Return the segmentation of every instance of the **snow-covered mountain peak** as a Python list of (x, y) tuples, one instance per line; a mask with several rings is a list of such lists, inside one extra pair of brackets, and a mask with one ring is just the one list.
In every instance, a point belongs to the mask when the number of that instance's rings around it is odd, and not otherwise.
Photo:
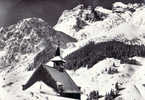
[[(143, 41), (144, 38), (142, 37), (144, 33), (143, 34), (144, 28), (143, 29), (144, 23), (143, 19), (144, 13), (144, 6), (140, 6), (139, 4), (124, 4), (120, 2), (116, 2), (113, 7), (112, 10), (112, 11), (101, 7), (97, 7), (93, 10), (92, 8), (90, 11), (90, 13), (96, 12), (96, 13), (99, 17), (103, 19), (104, 20), (92, 20), (90, 17), (89, 21), (85, 20), (83, 20), (83, 22), (87, 23), (80, 28), (79, 25), (81, 26), (83, 24), (77, 23), (76, 18), (77, 20), (78, 14), (79, 13), (74, 13), (73, 10), (69, 10), (63, 14), (62, 15), (60, 18), (61, 20), (62, 18), (61, 23), (57, 23), (55, 27), (53, 27), (57, 30), (62, 31), (66, 33), (71, 36), (72, 36), (78, 40), (82, 40), (86, 41), (91, 39), (92, 38), (93, 40), (97, 40), (100, 38), (105, 37), (107, 38), (103, 40), (110, 40), (114, 38), (120, 41), (131, 41), (138, 40), (140, 41), (139, 44), (145, 43)], [(83, 8), (84, 14), (86, 10), (87, 9), (80, 6), (79, 6), (75, 8), (75, 10), (79, 11), (81, 11), (77, 9)], [(76, 14), (77, 16), (70, 17), (68, 16), (74, 14)], [(84, 18), (80, 17), (79, 16), (79, 20), (81, 20)], [(78, 29), (78, 31), (76, 31), (76, 26)], [(65, 18), (64, 20), (62, 19)], [(119, 37), (122, 36), (124, 37)], [(135, 43), (136, 44), (139, 42)], [(87, 14), (89, 14), (88, 12)], [(141, 23), (141, 27), (140, 25)], [(64, 16), (65, 15), (67, 16)]]
[(76, 40), (74, 39), (62, 32), (56, 31), (49, 26), (45, 21), (39, 18), (27, 18), (29, 19), (25, 19), (18, 22), (17, 24), (13, 25), (3, 28), (1, 28), (1, 33), (0, 31), (1, 39), (0, 43), (1, 45), (1, 49), (7, 51), (7, 55), (5, 56), (1, 62), (4, 64), (8, 65), (15, 62), (16, 63), (19, 57), (22, 55), (34, 53), (34, 55), (46, 48), (46, 47), (51, 46), (55, 47), (57, 44), (59, 40), (60, 42), (62, 47), (65, 47), (68, 42), (75, 42)]
[[(90, 7), (92, 6), (85, 7), (82, 5), (78, 5), (78, 6), (72, 9), (73, 10), (68, 10), (64, 11), (62, 15), (60, 17), (57, 24), (54, 27), (55, 29), (63, 32), (68, 34), (69, 35), (73, 37), (75, 37), (77, 32), (78, 32), (86, 26), (98, 20), (101, 20), (109, 14), (107, 13), (112, 13), (108, 10), (103, 9), (99, 9), (99, 7), (95, 9), (96, 8)], [(104, 10), (105, 12), (102, 11)]]
[[(45, 26), (46, 25), (50, 27), (48, 24), (49, 23), (46, 23), (43, 19), (34, 17), (32, 18), (28, 18), (21, 20), (17, 23), (17, 28), (20, 28), (25, 26), (29, 27), (32, 26), (30, 27), (35, 27), (42, 26), (40, 25)], [(38, 23), (38, 26), (37, 25)]]

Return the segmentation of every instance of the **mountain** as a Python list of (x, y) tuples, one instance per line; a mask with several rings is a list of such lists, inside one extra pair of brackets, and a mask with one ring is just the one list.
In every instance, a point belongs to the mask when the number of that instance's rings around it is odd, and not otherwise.
[[(58, 22), (54, 27), (57, 30), (64, 32), (78, 40), (78, 42), (74, 44), (74, 46), (67, 49), (64, 55), (67, 62), (65, 66), (66, 68), (71, 69), (70, 74), (77, 84), (82, 85), (83, 94), (85, 94), (81, 97), (85, 100), (87, 97), (93, 90), (98, 91), (100, 95), (104, 96), (98, 100), (105, 100), (110, 91), (115, 91), (115, 93), (118, 91), (118, 95), (113, 99), (108, 100), (129, 100), (136, 99), (144, 100), (145, 98), (143, 94), (145, 93), (144, 80), (144, 64), (143, 60), (145, 60), (145, 56), (143, 52), (145, 52), (144, 24), (145, 20), (144, 21), (145, 14), (144, 16), (145, 6), (143, 5), (141, 6), (137, 4), (132, 4), (127, 5), (120, 2), (115, 2), (113, 6), (112, 10), (107, 10), (101, 7), (91, 8), (86, 8), (82, 5), (80, 5), (71, 10), (64, 11), (60, 18)], [(119, 85), (120, 83), (121, 91), (116, 90), (115, 85), (118, 81)], [(94, 13), (97, 13), (97, 17), (94, 16)], [(99, 15), (99, 20), (98, 18)]]
[[(65, 58), (67, 62), (64, 66), (69, 74), (79, 87), (81, 85), (82, 96), (82, 100), (86, 100), (89, 96), (95, 98), (96, 98), (95, 93), (101, 95), (99, 100), (104, 100), (108, 99), (115, 100), (144, 100), (145, 86), (144, 88), (145, 80), (144, 78), (145, 72), (144, 68), (145, 64), (144, 62), (145, 58), (145, 36), (144, 32), (145, 22), (144, 18), (145, 16), (145, 5), (135, 4), (124, 4), (120, 2), (113, 3), (112, 11), (99, 6), (95, 7), (80, 5), (70, 10), (66, 10), (63, 12), (54, 28), (50, 27), (45, 21), (40, 18), (29, 18), (21, 20), (16, 24), (6, 27), (0, 28), (0, 78), (0, 92), (3, 92), (3, 95), (0, 94), (0, 99), (5, 100), (9, 100), (10, 98), (16, 100), (24, 100), (22, 99), (31, 100), (48, 100), (53, 98), (55, 100), (65, 100), (65, 98), (59, 97), (55, 91), (41, 82), (38, 82), (31, 87), (26, 91), (22, 91), (22, 85), (26, 83), (36, 69), (40, 64), (50, 64), (46, 62), (48, 62), (54, 55), (58, 41), (60, 41), (61, 48), (61, 55)], [(97, 91), (99, 92), (92, 92)]]
[[(78, 40), (85, 40), (82, 42), (89, 40), (95, 39), (96, 42), (98, 37), (100, 39), (102, 39), (97, 41), (102, 41), (104, 37), (105, 39), (103, 40), (106, 40), (116, 38), (120, 39), (120, 41), (121, 41), (125, 40), (122, 38), (125, 38), (129, 40), (131, 40), (139, 36), (136, 35), (144, 35), (143, 30), (144, 29), (141, 29), (141, 33), (137, 34), (135, 33), (139, 30), (138, 29), (140, 30), (139, 25), (140, 21), (141, 22), (143, 15), (140, 14), (143, 10), (140, 10), (143, 8), (136, 4), (132, 4), (126, 5), (120, 2), (118, 2), (113, 4), (113, 8), (112, 10), (108, 10), (101, 7), (91, 8), (90, 7), (86, 8), (82, 5), (80, 5), (73, 9), (64, 11), (60, 18), (59, 18), (58, 22), (54, 27), (55, 29), (63, 32), (77, 39)], [(141, 15), (136, 18), (138, 13)], [(138, 23), (138, 24), (134, 24), (134, 23)], [(134, 31), (131, 30), (134, 29)], [(142, 25), (143, 21), (141, 24)]]
[[(143, 13), (144, 6), (142, 6), (135, 4), (130, 5), (126, 5), (120, 2), (115, 2), (112, 10), (107, 10), (101, 7), (91, 8), (90, 7), (86, 8), (82, 5), (80, 5), (75, 8), (71, 10), (64, 11), (64, 12), (58, 21), (58, 23), (53, 27), (57, 30), (62, 31), (73, 37), (77, 39), (78, 41), (75, 45), (75, 47), (71, 48), (68, 49), (68, 53), (66, 57), (65, 57), (68, 63), (66, 63), (66, 68), (71, 69), (76, 69), (81, 67), (82, 66), (86, 66), (91, 67), (98, 62), (106, 58), (113, 58), (121, 60), (127, 59), (135, 56), (144, 57), (145, 48), (144, 44), (145, 40), (144, 35), (144, 28), (139, 26), (141, 25), (139, 24), (144, 25), (142, 19), (144, 15), (140, 15)], [(89, 43), (93, 41), (95, 43)]]
[[(10, 27), (2, 27), (0, 33), (1, 37), (1, 43), (0, 41), (2, 51), (4, 50), (6, 51), (6, 55), (3, 57), (1, 62), (3, 66), (8, 66), (13, 64), (11, 63), (17, 63), (20, 59), (18, 58), (22, 56), (20, 55), (35, 54), (40, 53), (45, 51), (45, 49), (52, 49), (51, 52), (53, 51), (54, 53), (55, 49), (55, 48), (59, 41), (60, 41), (61, 46), (65, 48), (67, 43), (70, 42), (76, 42), (76, 40), (74, 39), (62, 32), (56, 31), (52, 28), (43, 20), (39, 18), (28, 18), (18, 22), (17, 24), (9, 26)], [(44, 54), (40, 56), (49, 56)], [(51, 57), (47, 59), (49, 59), (53, 56), (51, 54)], [(47, 53), (48, 51), (44, 52)], [(46, 58), (45, 59), (46, 61)]]
[(92, 0), (90, 1), (86, 0), (81, 0), (85, 2), (85, 4), (90, 4), (97, 3), (98, 5), (108, 9), (111, 9), (112, 8), (112, 4), (116, 2), (121, 2), (125, 4), (132, 3), (132, 4), (137, 3), (142, 3), (145, 1), (143, 0)]

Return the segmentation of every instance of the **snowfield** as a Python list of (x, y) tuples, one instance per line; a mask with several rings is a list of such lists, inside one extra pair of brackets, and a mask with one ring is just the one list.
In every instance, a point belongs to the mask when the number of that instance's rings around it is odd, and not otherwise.
[[(112, 89), (115, 89), (115, 83), (117, 82), (121, 83), (121, 87), (126, 89), (122, 90), (124, 91), (121, 91), (121, 96), (120, 96), (114, 100), (145, 100), (145, 96), (144, 95), (145, 91), (145, 87), (143, 85), (145, 81), (144, 77), (145, 77), (145, 66), (143, 61), (145, 60), (144, 58), (140, 58), (136, 57), (133, 59), (135, 59), (141, 63), (142, 64), (141, 66), (135, 65), (124, 64), (120, 64), (120, 61), (115, 59), (109, 58), (106, 59), (93, 66), (94, 67), (89, 69), (85, 68), (81, 68), (75, 72), (73, 71), (68, 71), (68, 72), (78, 85), (79, 84), (82, 88), (83, 94), (87, 95), (88, 94), (92, 91), (94, 90), (98, 90), (102, 96), (103, 95), (104, 95)], [(115, 63), (119, 72), (119, 73), (111, 75), (106, 72), (105, 73), (105, 69), (113, 66), (113, 63)], [(103, 98), (99, 100), (104, 100), (104, 98)], [(84, 95), (83, 99), (85, 97)]]

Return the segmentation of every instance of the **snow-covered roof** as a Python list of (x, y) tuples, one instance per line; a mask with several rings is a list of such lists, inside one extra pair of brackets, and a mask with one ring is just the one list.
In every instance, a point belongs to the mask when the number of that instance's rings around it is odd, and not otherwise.
[(63, 92), (66, 93), (81, 93), (79, 88), (78, 87), (67, 73), (66, 71), (61, 72), (54, 68), (50, 67), (46, 67), (48, 66), (45, 67), (48, 72), (51, 76), (57, 83), (61, 83), (63, 86)]
[[(56, 85), (55, 82), (63, 85), (63, 93), (81, 93), (79, 88), (67, 73), (68, 72), (64, 71), (62, 72), (54, 68), (50, 67), (46, 65), (43, 65), (41, 66), (37, 69), (36, 70), (32, 75), (31, 77), (25, 85), (23, 85), (23, 90), (25, 90), (34, 84), (38, 81), (43, 81), (45, 83), (49, 83), (46, 85), (51, 86), (57, 91)], [(51, 83), (53, 83), (54, 86), (53, 87)]]
[(65, 62), (63, 63), (67, 62), (60, 56), (57, 56), (53, 58), (49, 61), (56, 62)]

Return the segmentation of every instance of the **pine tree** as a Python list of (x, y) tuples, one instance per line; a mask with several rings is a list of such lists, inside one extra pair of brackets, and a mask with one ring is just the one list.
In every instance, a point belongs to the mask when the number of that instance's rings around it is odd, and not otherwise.
[(99, 100), (100, 96), (99, 93), (99, 91), (92, 91), (89, 95), (88, 99), (86, 100)]
[(119, 86), (118, 81), (115, 85), (115, 88), (118, 92), (119, 90)]

